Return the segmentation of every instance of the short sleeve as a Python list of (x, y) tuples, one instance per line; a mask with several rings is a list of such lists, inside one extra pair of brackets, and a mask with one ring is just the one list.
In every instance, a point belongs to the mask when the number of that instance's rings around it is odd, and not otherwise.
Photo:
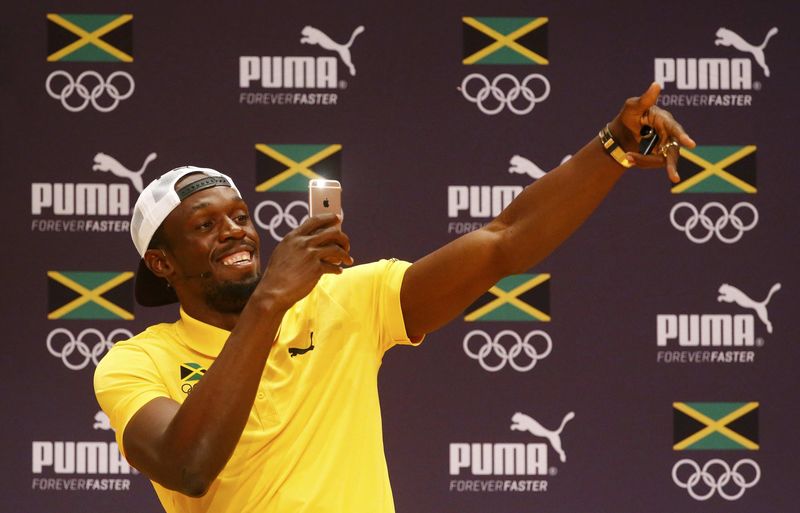
[(384, 352), (395, 345), (419, 345), (424, 338), (410, 339), (407, 334), (401, 304), (400, 293), (404, 276), (411, 263), (394, 259), (389, 260), (383, 260), (379, 262), (383, 267), (379, 280), (379, 295), (378, 300), (380, 317), (384, 331), (382, 340)]
[(120, 449), (124, 453), (122, 440), (125, 427), (130, 420), (145, 404), (158, 397), (169, 397), (169, 393), (163, 382), (156, 366), (149, 355), (133, 341), (124, 341), (116, 344), (100, 362), (94, 374), (94, 387), (97, 400), (101, 408), (108, 416)]

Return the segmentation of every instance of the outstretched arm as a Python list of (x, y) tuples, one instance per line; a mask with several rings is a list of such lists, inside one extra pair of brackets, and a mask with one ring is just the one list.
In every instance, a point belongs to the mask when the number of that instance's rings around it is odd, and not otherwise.
[[(417, 261), (407, 270), (401, 289), (401, 302), (407, 333), (414, 338), (442, 327), (504, 276), (525, 271), (547, 256), (581, 225), (600, 203), (626, 169), (606, 153), (598, 138), (594, 138), (570, 159), (529, 186), (496, 218), (484, 227), (461, 237)], [(676, 183), (679, 179), (676, 168), (678, 145), (694, 147), (695, 143), (669, 113), (655, 105), (661, 88), (655, 82), (641, 97), (628, 99), (619, 114), (608, 126), (614, 137), (627, 152), (629, 161), (640, 167), (666, 167), (669, 178)], [(666, 156), (637, 154), (640, 129), (644, 125), (652, 126), (658, 133)]]

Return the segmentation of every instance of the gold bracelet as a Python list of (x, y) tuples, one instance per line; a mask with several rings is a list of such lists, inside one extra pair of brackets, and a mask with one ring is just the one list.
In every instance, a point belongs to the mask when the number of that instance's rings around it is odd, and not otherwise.
[(607, 124), (598, 134), (601, 143), (606, 152), (617, 162), (625, 168), (629, 168), (633, 166), (633, 163), (628, 160), (626, 152), (625, 152), (614, 138)]

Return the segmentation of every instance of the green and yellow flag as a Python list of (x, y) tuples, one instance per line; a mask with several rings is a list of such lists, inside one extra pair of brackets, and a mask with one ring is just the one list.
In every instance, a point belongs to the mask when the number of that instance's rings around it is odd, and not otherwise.
[(548, 41), (547, 32), (549, 19), (545, 17), (462, 17), (462, 33), (463, 65), (488, 64), (523, 65), (548, 65)]
[(49, 13), (47, 17), (47, 62), (65, 61), (86, 62), (133, 62), (133, 14), (57, 14)]
[(192, 362), (187, 362), (180, 365), (180, 378), (182, 382), (186, 382), (190, 383), (200, 380), (207, 370), (207, 369), (201, 366), (200, 364)]
[(759, 450), (758, 423), (759, 402), (674, 402), (673, 407), (673, 450)]
[(341, 180), (341, 165), (342, 145), (338, 144), (256, 144), (256, 192), (283, 192), (287, 191), (302, 192), (308, 190), (308, 182), (312, 179), (318, 179)]
[(98, 320), (115, 319), (132, 320), (134, 300), (133, 285), (134, 272), (97, 272), (75, 271), (48, 271), (48, 319), (75, 319)]
[(753, 145), (745, 146), (698, 146), (693, 149), (681, 148), (678, 166), (682, 180), (671, 188), (672, 194), (691, 193), (756, 193), (756, 153), (757, 147)]
[(550, 301), (549, 296), (550, 274), (520, 274), (506, 277), (502, 279), (487, 292), (466, 309), (464, 320), (468, 322), (483, 321), (534, 321), (547, 322), (551, 321), (550, 312)]

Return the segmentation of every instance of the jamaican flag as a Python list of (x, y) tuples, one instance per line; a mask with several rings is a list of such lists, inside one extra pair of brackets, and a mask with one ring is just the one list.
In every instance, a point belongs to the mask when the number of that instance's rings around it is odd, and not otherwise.
[(548, 64), (548, 41), (547, 32), (549, 19), (545, 17), (462, 17), (463, 44), (463, 64), (544, 65)]
[(698, 146), (693, 149), (681, 148), (678, 166), (682, 180), (671, 188), (672, 193), (756, 193), (756, 146), (752, 145), (745, 146)]
[(674, 402), (673, 406), (673, 450), (759, 450), (758, 425), (758, 402)]
[(256, 191), (263, 192), (307, 191), (309, 179), (318, 179), (341, 180), (341, 165), (342, 145), (338, 144), (256, 144)]
[(133, 14), (54, 14), (47, 14), (47, 62), (67, 61), (90, 62), (133, 62)]
[(520, 274), (506, 277), (502, 279), (487, 292), (466, 309), (464, 320), (468, 322), (481, 321), (538, 321), (547, 322), (551, 321), (550, 312), (550, 301), (549, 296), (550, 274)]
[(182, 382), (192, 382), (199, 381), (200, 379), (205, 373), (207, 369), (201, 366), (200, 364), (192, 362), (188, 362), (180, 364), (180, 377)]
[(116, 319), (133, 320), (133, 272), (48, 271), (48, 319), (88, 319), (95, 320)]

